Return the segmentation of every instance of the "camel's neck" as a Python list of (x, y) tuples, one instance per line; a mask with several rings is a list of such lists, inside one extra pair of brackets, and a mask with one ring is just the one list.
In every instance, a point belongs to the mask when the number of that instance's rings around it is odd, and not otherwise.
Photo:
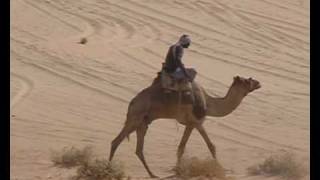
[(243, 93), (235, 88), (231, 87), (225, 97), (221, 98), (216, 98), (212, 97), (206, 93), (207, 109), (207, 115), (209, 116), (220, 117), (225, 116), (229, 114), (235, 109), (236, 109), (241, 102), (244, 97), (245, 97), (244, 93)]

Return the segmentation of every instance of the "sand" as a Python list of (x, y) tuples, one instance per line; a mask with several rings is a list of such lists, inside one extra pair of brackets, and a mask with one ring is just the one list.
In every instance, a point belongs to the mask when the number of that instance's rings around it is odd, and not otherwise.
[[(11, 179), (16, 180), (59, 179), (68, 179), (74, 171), (53, 167), (50, 158), (50, 150), (59, 150), (66, 146), (84, 147), (89, 145), (94, 147), (94, 151), (102, 158), (109, 156), (110, 143), (123, 126), (129, 101), (141, 90), (150, 84), (160, 68), (169, 46), (177, 41), (180, 35), (185, 33), (190, 35), (193, 43), (185, 52), (183, 60), (186, 67), (194, 67), (199, 73), (196, 79), (214, 96), (225, 96), (234, 76), (252, 77), (260, 81), (262, 88), (250, 94), (232, 114), (221, 118), (208, 117), (205, 126), (211, 139), (216, 145), (218, 158), (224, 167), (231, 170), (229, 175), (241, 179), (255, 180), (273, 179), (273, 177), (249, 176), (246, 171), (249, 166), (259, 163), (271, 154), (283, 150), (293, 152), (300, 158), (302, 163), (309, 164), (310, 136), (309, 89), (310, 77), (310, 20), (310, 2), (305, 0), (223, 0), (91, 0), (11, 0), (10, 42), (11, 104), (10, 134), (11, 152), (10, 157)], [(176, 150), (183, 132), (183, 126), (170, 119), (164, 119), (152, 123), (147, 134), (144, 151), (148, 163), (155, 174), (164, 177), (172, 175), (170, 170), (176, 163)], [(124, 163), (126, 173), (134, 179), (148, 179), (148, 175), (135, 154), (136, 135), (132, 133), (130, 141), (123, 141), (114, 158)], [(210, 153), (198, 132), (193, 132), (186, 150), (188, 155), (203, 158), (210, 157)], [(86, 38), (88, 43), (80, 44), (81, 38)]]

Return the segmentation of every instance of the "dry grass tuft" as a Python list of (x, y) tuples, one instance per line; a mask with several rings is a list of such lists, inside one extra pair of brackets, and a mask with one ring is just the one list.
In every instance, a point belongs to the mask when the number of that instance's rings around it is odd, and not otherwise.
[(113, 163), (115, 162), (110, 162), (106, 160), (102, 160), (96, 159), (96, 160), (85, 163), (80, 166), (77, 171), (77, 175), (72, 179), (77, 180), (120, 180), (124, 178), (125, 174), (123, 170), (123, 166), (119, 164)]
[(250, 167), (247, 169), (249, 174), (254, 175), (280, 176), (285, 179), (288, 180), (298, 180), (302, 178), (306, 175), (307, 175), (307, 169), (302, 165), (303, 164), (298, 162), (293, 153), (285, 152), (283, 153), (276, 154), (269, 156), (271, 157), (266, 158), (262, 164), (255, 165)]
[(123, 166), (118, 163), (112, 162), (102, 159), (93, 159), (92, 147), (87, 146), (82, 149), (78, 149), (74, 147), (69, 148), (65, 147), (62, 151), (58, 152), (53, 151), (51, 159), (55, 166), (65, 168), (78, 167), (76, 175), (72, 177), (72, 180), (119, 180), (124, 178), (125, 174), (123, 170)]
[(51, 159), (55, 166), (59, 167), (68, 168), (78, 166), (85, 163), (89, 161), (92, 155), (92, 148), (88, 146), (86, 148), (85, 146), (82, 150), (74, 147), (68, 148), (69, 147), (64, 147), (61, 152), (53, 151), (52, 152)]
[(173, 170), (177, 176), (183, 179), (193, 179), (196, 177), (203, 179), (209, 178), (210, 179), (224, 180), (228, 180), (231, 178), (227, 177), (226, 177), (224, 169), (219, 163), (219, 162), (211, 158), (203, 159), (204, 160), (195, 157), (189, 158), (183, 157), (180, 162), (177, 163)]

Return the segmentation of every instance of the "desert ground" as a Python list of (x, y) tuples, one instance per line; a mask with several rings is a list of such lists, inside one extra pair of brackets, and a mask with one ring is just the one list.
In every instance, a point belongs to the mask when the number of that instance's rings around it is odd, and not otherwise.
[[(309, 164), (310, 136), (309, 89), (310, 77), (310, 20), (310, 2), (305, 0), (158, 0), (12, 0), (10, 8), (10, 96), (11, 100), (10, 105), (10, 171), (12, 180), (67, 179), (74, 171), (53, 167), (50, 157), (50, 152), (68, 146), (82, 147), (93, 146), (96, 153), (102, 158), (108, 158), (111, 141), (120, 131), (124, 123), (129, 102), (139, 91), (150, 85), (156, 74), (160, 70), (169, 46), (176, 43), (181, 34), (189, 34), (193, 42), (185, 52), (183, 59), (185, 66), (195, 68), (198, 72), (196, 79), (212, 96), (224, 97), (235, 75), (256, 78), (263, 87), (247, 96), (233, 113), (224, 117), (208, 117), (204, 124), (209, 136), (216, 146), (219, 161), (225, 168), (230, 170), (229, 174), (239, 180), (270, 180), (278, 177), (248, 176), (246, 169), (250, 166), (260, 162), (274, 152), (287, 151), (295, 153), (300, 159), (301, 163)], [(176, 150), (185, 127), (170, 118), (152, 122), (146, 135), (144, 152), (149, 165), (155, 174), (164, 177), (172, 175), (170, 171), (176, 162)], [(135, 154), (136, 136), (134, 132), (130, 137), (130, 141), (125, 140), (119, 147), (114, 159), (124, 163), (126, 174), (135, 179), (149, 179), (144, 167)], [(198, 132), (194, 131), (186, 147), (186, 154), (202, 158), (211, 157), (208, 149)], [(85, 44), (78, 43), (82, 38), (88, 39)]]

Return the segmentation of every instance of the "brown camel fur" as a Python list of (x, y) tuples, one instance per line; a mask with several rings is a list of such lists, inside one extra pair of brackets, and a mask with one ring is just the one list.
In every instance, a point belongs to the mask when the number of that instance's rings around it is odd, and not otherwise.
[[(186, 126), (184, 132), (183, 136), (179, 145), (177, 155), (179, 161), (184, 153), (184, 149), (193, 129), (196, 128), (204, 139), (213, 157), (216, 158), (216, 152), (214, 144), (210, 140), (202, 124), (205, 120), (205, 116), (201, 118), (196, 118), (193, 106), (189, 104), (178, 103), (178, 100), (173, 98), (166, 98), (161, 87), (159, 75), (148, 88), (146, 88), (137, 94), (131, 101), (128, 108), (127, 117), (124, 127), (116, 138), (112, 141), (109, 159), (111, 161), (117, 148), (121, 142), (133, 132), (136, 131), (137, 139), (136, 154), (141, 161), (151, 177), (156, 177), (149, 168), (145, 160), (143, 152), (144, 141), (144, 137), (147, 131), (149, 124), (154, 120), (162, 118), (176, 119), (180, 123)], [(206, 90), (194, 81), (192, 86), (196, 88), (194, 92), (198, 97), (202, 97), (206, 108), (205, 115), (217, 117), (226, 116), (238, 107), (244, 97), (249, 93), (261, 87), (260, 83), (258, 81), (251, 78), (248, 79), (236, 76), (225, 97), (221, 98), (212, 97), (204, 91)]]

